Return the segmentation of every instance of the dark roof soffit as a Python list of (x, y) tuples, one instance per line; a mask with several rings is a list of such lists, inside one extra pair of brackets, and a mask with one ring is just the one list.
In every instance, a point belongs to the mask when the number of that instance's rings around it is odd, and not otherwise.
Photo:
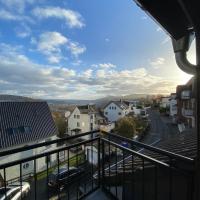
[(200, 15), (197, 8), (199, 8), (197, 4), (198, 4), (196, 0), (169, 0), (165, 1), (155, 0), (135, 0), (138, 5), (143, 9), (157, 22), (166, 30), (168, 34), (176, 39), (178, 39), (182, 37), (187, 34), (188, 30), (192, 29), (195, 26), (199, 24), (199, 15)]

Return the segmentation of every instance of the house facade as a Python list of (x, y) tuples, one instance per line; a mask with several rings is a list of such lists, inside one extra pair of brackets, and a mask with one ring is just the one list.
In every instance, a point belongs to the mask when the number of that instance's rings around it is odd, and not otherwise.
[[(0, 96), (0, 138), (1, 136), (0, 145), (0, 151), (11, 150), (16, 148), (38, 143), (45, 141), (49, 141), (57, 138), (57, 129), (52, 118), (49, 108), (46, 102), (42, 101), (33, 101), (25, 99), (16, 99), (18, 100), (8, 98), (4, 99)], [(26, 151), (10, 155), (11, 156), (4, 156), (0, 157), (0, 164), (3, 164), (12, 161), (35, 155), (56, 148), (56, 145), (51, 145)], [(52, 155), (48, 160), (41, 158), (36, 161), (36, 168), (37, 172), (45, 170), (46, 162), (49, 162), (49, 165), (53, 165), (56, 160), (56, 155)], [(15, 166), (6, 169), (7, 175), (7, 180), (19, 177), (19, 166)], [(22, 175), (32, 174), (34, 169), (34, 162), (30, 161), (22, 164)], [(0, 171), (1, 175), (2, 175), (3, 171)]]
[(166, 97), (161, 97), (160, 106), (160, 107), (165, 108), (169, 108), (170, 106), (170, 97), (168, 96)]
[(124, 102), (120, 100), (121, 101), (112, 101), (107, 104), (104, 108), (103, 111), (104, 109), (104, 115), (110, 123), (111, 122), (116, 122), (116, 121), (130, 113), (131, 108), (130, 107), (127, 103)]
[(192, 78), (184, 85), (178, 85), (176, 89), (177, 97), (177, 117), (179, 122), (182, 123), (183, 123), (190, 128), (194, 128), (195, 126), (195, 100), (192, 90), (193, 92), (194, 82), (194, 78)]
[[(84, 105), (80, 106), (71, 106), (68, 108), (67, 109), (65, 115), (67, 123), (67, 134), (70, 135), (75, 135), (77, 134), (91, 131), (96, 130), (99, 128), (97, 117), (98, 111), (97, 113), (96, 109), (94, 105)], [(84, 136), (84, 139), (88, 139), (89, 136)]]

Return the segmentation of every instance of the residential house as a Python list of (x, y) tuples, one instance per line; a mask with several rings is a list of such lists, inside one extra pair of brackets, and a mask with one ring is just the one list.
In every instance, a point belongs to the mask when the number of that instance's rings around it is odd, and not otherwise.
[(170, 100), (170, 116), (171, 116), (174, 123), (176, 122), (177, 114), (177, 104), (176, 93), (171, 93), (170, 98), (169, 102)]
[(130, 106), (126, 103), (121, 100), (119, 101), (112, 101), (107, 104), (104, 108), (103, 111), (104, 109), (104, 115), (110, 123), (111, 122), (115, 122), (121, 118), (125, 116), (129, 113), (130, 113)]
[(170, 96), (165, 96), (167, 97), (161, 97), (160, 106), (160, 107), (165, 108), (169, 108), (170, 106)]
[[(11, 150), (16, 148), (25, 146), (46, 141), (49, 141), (57, 138), (57, 129), (52, 118), (48, 105), (45, 101), (34, 100), (26, 98), (20, 97), (20, 98), (12, 96), (4, 95), (5, 96), (0, 95), (0, 151)], [(51, 150), (56, 148), (55, 144), (43, 147), (34, 149), (14, 154), (7, 156), (0, 157), (0, 164), (3, 164), (12, 161), (35, 155), (39, 153)], [(52, 155), (51, 157), (47, 159), (41, 158), (36, 161), (36, 168), (37, 172), (44, 170), (47, 162), (49, 162), (49, 165), (53, 164), (56, 160), (56, 156)], [(22, 175), (33, 173), (34, 164), (33, 160), (22, 164)], [(14, 168), (7, 168), (7, 179), (11, 179), (19, 176), (19, 171), (16, 167)], [(2, 170), (0, 172), (2, 175)]]
[[(91, 131), (99, 129), (98, 128), (97, 116), (98, 112), (96, 110), (95, 105), (83, 105), (79, 106), (68, 106), (66, 109), (65, 115), (67, 123), (67, 134), (71, 135), (75, 135), (77, 134)], [(85, 136), (82, 138), (87, 139), (88, 139), (89, 136)]]
[(194, 82), (194, 78), (192, 78), (184, 85), (178, 85), (176, 89), (177, 97), (177, 118), (179, 122), (179, 123), (183, 123), (187, 126), (191, 128), (194, 128), (195, 126), (195, 100), (192, 90), (193, 92)]

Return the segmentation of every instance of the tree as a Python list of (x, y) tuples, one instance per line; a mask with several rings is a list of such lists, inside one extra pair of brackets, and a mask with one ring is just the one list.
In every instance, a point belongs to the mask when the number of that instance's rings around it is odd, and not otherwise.
[(125, 117), (124, 117), (120, 119), (117, 121), (115, 130), (117, 133), (118, 134), (124, 137), (131, 138), (133, 138), (136, 133), (136, 126), (135, 119), (132, 117), (127, 117), (129, 116)]
[(64, 116), (62, 116), (59, 112), (55, 112), (53, 113), (52, 114), (53, 118), (56, 125), (58, 129), (59, 135), (59, 137), (65, 136), (64, 135), (66, 131), (66, 128), (67, 124), (65, 120)]

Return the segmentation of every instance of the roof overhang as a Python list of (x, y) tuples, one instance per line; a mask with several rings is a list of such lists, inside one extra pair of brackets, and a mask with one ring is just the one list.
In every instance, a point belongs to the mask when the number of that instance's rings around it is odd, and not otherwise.
[(147, 13), (165, 29), (168, 34), (172, 37), (177, 40), (188, 34), (188, 32), (192, 31), (195, 29), (200, 27), (200, 14), (199, 10), (198, 1), (196, 0), (168, 0), (164, 1), (158, 0), (135, 0), (136, 3)]

